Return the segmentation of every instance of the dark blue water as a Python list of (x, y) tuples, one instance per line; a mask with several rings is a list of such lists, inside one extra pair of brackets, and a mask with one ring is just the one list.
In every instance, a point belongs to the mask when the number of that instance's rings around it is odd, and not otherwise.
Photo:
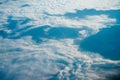
[(110, 28), (103, 29), (98, 33), (96, 34), (86, 38), (87, 39), (82, 40), (80, 44), (80, 48), (84, 49), (82, 50), (93, 52), (100, 53), (103, 57), (115, 60), (120, 60), (120, 26), (113, 26)]

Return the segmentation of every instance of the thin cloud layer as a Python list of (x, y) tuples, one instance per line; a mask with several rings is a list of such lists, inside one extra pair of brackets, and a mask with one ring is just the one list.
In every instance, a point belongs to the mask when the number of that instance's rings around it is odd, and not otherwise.
[[(105, 79), (107, 75), (111, 74), (115, 74), (118, 72), (113, 68), (116, 67), (118, 65), (119, 61), (115, 61), (104, 59), (100, 56), (96, 54), (90, 53), (92, 54), (86, 54), (88, 53), (78, 51), (78, 45), (74, 45), (74, 43), (73, 39), (54, 40), (43, 40), (46, 41), (41, 44), (34, 44), (29, 36), (28, 38), (25, 38), (12, 41), (14, 40), (12, 40), (0, 38), (0, 42), (3, 42), (3, 44), (0, 44), (0, 51), (4, 51), (0, 54), (1, 57), (0, 60), (1, 65), (0, 68), (7, 76), (5, 78), (10, 80), (12, 75), (16, 76), (13, 78), (17, 80), (23, 79), (22, 80), (30, 79), (28, 80), (33, 80), (34, 78), (37, 80), (42, 79), (46, 80), (52, 78), (55, 73), (58, 76), (55, 76), (57, 80), (70, 79), (72, 78), (70, 76), (74, 75), (73, 78), (74, 79), (85, 79), (89, 80), (96, 79)], [(104, 68), (99, 67), (99, 65), (106, 66), (110, 64), (111, 64), (115, 67), (110, 67), (111, 71), (104, 70)], [(9, 41), (9, 45), (8, 43)], [(19, 52), (20, 50), (20, 54)], [(6, 71), (7, 69), (7, 73)]]
[[(15, 10), (16, 8), (16, 7), (14, 8), (12, 7), (13, 5), (18, 7), (17, 8), (21, 7), (21, 6), (26, 8), (27, 10), (27, 12), (31, 12), (33, 10), (39, 12), (44, 12), (42, 13), (46, 12), (50, 14), (64, 14), (68, 12), (75, 12), (75, 10), (91, 9), (102, 10), (113, 10), (120, 9), (120, 1), (118, 0), (86, 0), (88, 1), (84, 0), (75, 0), (77, 1), (71, 0), (39, 0), (41, 1), (37, 0), (31, 0), (33, 1), (26, 0), (22, 1), (24, 0), (17, 0), (13, 1), (9, 1), (5, 3), (2, 5), (0, 6), (8, 5), (10, 8)], [(28, 7), (29, 5), (29, 9)], [(15, 3), (17, 4), (14, 4)]]
[[(5, 74), (4, 76), (0, 77), (4, 80), (12, 79), (19, 80), (35, 80), (33, 79), (40, 80), (81, 80), (79, 79), (86, 80), (97, 80), (95, 79), (105, 80), (107, 76), (117, 74), (120, 62), (119, 60), (113, 61), (114, 60), (105, 59), (98, 53), (94, 53), (84, 52), (80, 50), (79, 49), (79, 44), (75, 44), (76, 39), (77, 40), (81, 40), (88, 36), (92, 34), (94, 34), (100, 30), (100, 29), (109, 27), (117, 22), (115, 18), (113, 18), (106, 14), (94, 15), (87, 15), (83, 18), (77, 17), (72, 18), (68, 17), (65, 16), (66, 13), (76, 13), (77, 10), (91, 9), (100, 10), (119, 10), (120, 8), (120, 0), (5, 0), (1, 0), (0, 3), (0, 58), (0, 74)], [(51, 40), (51, 38), (46, 38), (46, 35), (48, 35), (49, 30), (53, 28), (54, 27), (55, 29), (55, 27), (59, 28), (64, 27), (76, 29), (76, 34), (77, 32), (81, 35), (76, 37), (78, 38), (63, 38), (57, 39), (53, 35)], [(37, 38), (38, 40), (42, 39), (42, 43), (38, 43), (33, 40), (33, 38)], [(46, 33), (45, 37), (41, 38), (42, 33)], [(47, 28), (43, 28), (41, 29), (38, 27), (45, 27), (47, 24)], [(15, 37), (17, 36), (17, 38), (13, 39), (9, 37)], [(26, 31), (26, 36), (21, 33), (25, 33)], [(56, 33), (63, 32), (58, 30), (58, 32)], [(109, 69), (104, 69), (104, 67), (106, 67)], [(55, 34), (54, 29), (53, 32)], [(41, 33), (39, 36), (39, 32)], [(23, 35), (20, 37), (18, 36)], [(28, 36), (27, 34), (28, 31)], [(30, 32), (35, 32), (33, 33)]]
[[(19, 28), (22, 28), (26, 26), (33, 25), (34, 27), (45, 26), (43, 25), (48, 25), (52, 27), (59, 27), (63, 26), (65, 27), (80, 28), (84, 26), (89, 28), (95, 31), (96, 33), (99, 29), (107, 27), (107, 24), (112, 25), (112, 24), (117, 21), (113, 18), (110, 18), (106, 15), (102, 15), (87, 16), (84, 18), (80, 18), (78, 17), (74, 19), (68, 18), (67, 18), (63, 15), (70, 12), (75, 12), (77, 10), (89, 9), (104, 10), (115, 10), (120, 8), (119, 4), (119, 0), (104, 0), (106, 1), (100, 0), (91, 0), (87, 1), (79, 0), (73, 1), (75, 0), (61, 0), (63, 1), (57, 0), (52, 1), (50, 0), (39, 0), (41, 1), (35, 0), (31, 0), (33, 1), (27, 0), (18, 0), (14, 1), (7, 1), (7, 2), (0, 5), (0, 12), (1, 18), (0, 23), (1, 29), (5, 29), (4, 26), (5, 25), (9, 25), (9, 16), (10, 16), (14, 17), (12, 19), (21, 22), (16, 25), (21, 27)], [(24, 17), (30, 20), (28, 23), (24, 24), (20, 24)], [(58, 16), (57, 16), (53, 14), (58, 14)], [(8, 30), (7, 30), (7, 31), (11, 32)], [(49, 15), (52, 14), (54, 15)]]

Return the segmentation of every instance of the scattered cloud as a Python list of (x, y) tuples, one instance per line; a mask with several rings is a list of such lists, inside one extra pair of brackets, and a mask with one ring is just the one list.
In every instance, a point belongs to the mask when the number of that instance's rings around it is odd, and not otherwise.
[[(102, 58), (99, 54), (95, 53), (84, 52), (80, 51), (78, 45), (74, 44), (74, 39), (62, 39), (58, 40), (50, 39), (43, 39), (43, 43), (36, 43), (32, 40), (31, 36), (26, 36), (28, 37), (23, 37), (19, 39), (7, 39), (0, 37), (0, 71), (1, 71), (6, 74), (5, 79), (9, 79), (14, 75), (17, 75), (13, 78), (16, 80), (31, 80), (35, 79), (38, 80), (40, 79), (45, 80), (51, 78), (56, 74), (56, 78), (59, 80), (66, 79), (70, 79), (72, 75), (73, 79), (85, 79), (89, 80), (98, 79), (105, 79), (106, 75), (113, 74), (117, 73), (116, 72), (114, 67), (109, 67), (110, 71), (107, 71), (100, 67), (98, 66), (101, 65), (106, 66), (109, 64), (114, 65), (116, 68), (120, 62), (120, 61), (114, 61), (107, 59)], [(82, 0), (29, 0), (6, 0), (5, 2), (3, 1), (4, 0), (0, 1), (0, 30), (4, 30), (8, 33), (12, 33), (13, 30), (13, 32), (24, 28), (30, 26), (27, 30), (34, 28), (46, 25), (48, 25), (51, 27), (58, 27), (79, 28), (77, 29), (86, 27), (90, 29), (94, 33), (98, 32), (100, 30), (99, 29), (108, 27), (108, 25), (113, 25), (116, 21), (116, 19), (112, 18), (105, 14), (88, 16), (81, 18), (77, 17), (73, 19), (71, 18), (66, 18), (63, 14), (70, 13), (74, 13), (78, 10), (88, 9), (103, 10), (116, 10), (120, 9), (120, 0), (86, 0), (88, 1)], [(11, 21), (9, 23), (8, 18), (10, 16), (12, 16), (12, 20), (18, 21), (16, 24), (17, 28), (14, 30), (10, 29), (12, 30), (6, 28), (5, 25), (9, 25)], [(79, 31), (79, 33), (85, 37), (89, 35), (88, 31), (86, 30)], [(28, 19), (29, 21), (24, 24), (22, 23), (25, 23), (21, 21)], [(49, 31), (50, 28), (49, 28), (44, 31)]]
[[(79, 28), (84, 27), (84, 26), (92, 29), (96, 32), (101, 28), (108, 27), (106, 26), (109, 22), (109, 25), (113, 25), (111, 24), (117, 21), (116, 20), (112, 18), (110, 18), (106, 15), (99, 15), (87, 16), (84, 18), (78, 18), (74, 19), (68, 18), (65, 17), (64, 14), (70, 12), (75, 12), (75, 10), (92, 9), (100, 10), (104, 10), (119, 9), (120, 6), (118, 5), (119, 1), (120, 0), (104, 0), (106, 1), (100, 0), (102, 1), (96, 0), (91, 0), (87, 1), (79, 0), (73, 1), (75, 0), (68, 1), (70, 0), (61, 0), (63, 1), (55, 0), (54, 1), (48, 0), (40, 0), (42, 1), (35, 0), (29, 1), (31, 0), (23, 0), (25, 1), (20, 0), (18, 1), (9, 1), (6, 3), (0, 5), (0, 12), (2, 12), (1, 16), (0, 25), (8, 24), (8, 20), (7, 20), (9, 16), (13, 16), (13, 19), (19, 20), (19, 21), (24, 18), (30, 19), (29, 23), (24, 24), (20, 25), (16, 25), (21, 27), (22, 28), (28, 25), (33, 25), (35, 26), (31, 28), (42, 26), (45, 25), (49, 25), (53, 27), (62, 27), (60, 26), (68, 27)], [(48, 15), (49, 14), (58, 14), (62, 15), (60, 16), (52, 15), (54, 16)], [(31, 5), (30, 6), (22, 7), (21, 6), (27, 4)], [(2, 28), (3, 29), (4, 25)], [(47, 14), (45, 13), (49, 13)]]
[[(0, 51), (4, 51), (0, 54), (0, 63), (1, 64), (0, 68), (4, 73), (6, 69), (7, 70), (6, 75), (9, 75), (5, 78), (10, 78), (11, 75), (16, 75), (14, 78), (18, 80), (21, 79), (26, 79), (26, 78), (31, 80), (34, 78), (36, 78), (36, 80), (39, 80), (39, 78), (46, 79), (54, 77), (51, 75), (56, 74), (57, 74), (56, 78), (61, 80), (66, 78), (70, 79), (70, 76), (74, 75), (73, 78), (74, 79), (97, 79), (103, 79), (107, 75), (111, 72), (110, 71), (108, 72), (96, 65), (101, 65), (106, 66), (109, 64), (116, 66), (118, 65), (119, 61), (114, 61), (106, 59), (103, 59), (100, 55), (96, 54), (78, 51), (78, 45), (75, 45), (73, 39), (63, 39), (61, 40), (45, 39), (43, 43), (39, 44), (35, 44), (31, 39), (30, 37), (20, 39), (14, 40), (0, 38), (0, 42), (4, 42), (1, 44), (0, 45)], [(112, 74), (116, 73), (116, 71), (114, 71), (114, 67), (111, 67), (108, 69), (113, 69), (113, 71), (111, 70)], [(97, 67), (97, 71), (96, 69)]]
[[(21, 6), (26, 4), (31, 6), (27, 7), (29, 6), (23, 8), (26, 8), (24, 9), (19, 9), (20, 11), (25, 12), (30, 12), (34, 11), (35, 13), (35, 11), (40, 13), (45, 12), (49, 13), (50, 14), (64, 14), (68, 12), (75, 12), (75, 10), (91, 9), (102, 10), (113, 10), (120, 9), (120, 1), (118, 0), (113, 0), (115, 1), (111, 0), (86, 0), (88, 1), (82, 0), (75, 0), (77, 1), (71, 0), (60, 0), (62, 1), (58, 0), (33, 0), (31, 1), (27, 0), (21, 1), (23, 0), (18, 0), (14, 1), (8, 1), (8, 2), (1, 5), (1, 6), (5, 6), (3, 8), (7, 7), (4, 5), (8, 5), (7, 8), (8, 6), (10, 10), (13, 10), (17, 12), (18, 10), (17, 11), (15, 10), (21, 7)], [(6, 8), (5, 10), (7, 10)], [(14, 6), (16, 7), (13, 7)]]

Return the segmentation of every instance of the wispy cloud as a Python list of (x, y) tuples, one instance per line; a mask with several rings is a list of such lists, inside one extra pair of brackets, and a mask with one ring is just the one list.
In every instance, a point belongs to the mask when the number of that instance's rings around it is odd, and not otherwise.
[[(5, 5), (11, 9), (9, 10), (13, 10), (17, 12), (19, 11), (22, 12), (30, 12), (34, 11), (35, 13), (35, 11), (40, 13), (45, 12), (49, 13), (50, 14), (64, 14), (68, 12), (75, 12), (75, 10), (91, 9), (102, 10), (115, 10), (120, 8), (120, 1), (118, 0), (113, 0), (115, 1), (111, 0), (86, 0), (88, 1), (82, 0), (75, 0), (77, 1), (71, 0), (60, 0), (62, 1), (58, 0), (39, 0), (41, 1), (35, 0), (30, 1), (28, 0), (23, 0), (25, 1), (19, 0), (19, 1), (17, 0), (15, 1), (8, 1), (8, 2), (1, 5), (3, 8), (3, 9), (7, 10)], [(24, 4), (30, 5), (29, 7), (25, 7), (24, 9), (22, 8), (16, 11), (16, 9), (20, 8), (22, 5), (26, 5)], [(16, 7), (13, 7), (14, 6)]]
[[(106, 1), (100, 0), (91, 0), (87, 1), (83, 0), (75, 0), (77, 1), (71, 0), (72, 1), (66, 0), (61, 0), (63, 1), (55, 0), (54, 1), (48, 0), (39, 0), (41, 1), (35, 0), (30, 1), (28, 0), (23, 0), (25, 1), (19, 0), (20, 1), (16, 0), (18, 1), (9, 1), (6, 3), (0, 5), (1, 9), (0, 7), (1, 16), (0, 25), (1, 25), (1, 29), (4, 29), (4, 24), (8, 25), (8, 18), (9, 16), (13, 16), (13, 19), (19, 20), (19, 22), (17, 26), (21, 26), (19, 27), (22, 28), (26, 26), (33, 25), (35, 26), (31, 28), (47, 25), (50, 25), (52, 27), (60, 27), (60, 26), (76, 28), (80, 28), (84, 26), (89, 28), (96, 32), (101, 28), (107, 27), (107, 24), (113, 25), (111, 24), (117, 21), (113, 18), (110, 18), (106, 15), (100, 15), (86, 16), (85, 18), (81, 18), (77, 17), (76, 19), (67, 18), (63, 15), (70, 12), (75, 12), (75, 10), (91, 9), (102, 10), (110, 10), (119, 9), (120, 7), (118, 4), (119, 4), (119, 0), (104, 0)], [(19, 24), (21, 23), (20, 21), (24, 19), (22, 18), (26, 18), (30, 20), (29, 23), (23, 24)], [(26, 4), (31, 6), (21, 7), (21, 6)], [(54, 14), (58, 14), (62, 16), (58, 16), (54, 15)], [(49, 14), (53, 14), (53, 15), (54, 16), (48, 15)], [(11, 31), (7, 30), (5, 31), (9, 31), (9, 32)], [(47, 12), (48, 14), (46, 14)]]
[[(83, 52), (79, 50), (79, 45), (78, 45), (74, 43), (74, 39), (61, 39), (57, 40), (53, 39), (46, 39), (44, 38), (42, 43), (36, 43), (32, 40), (31, 35), (28, 36), (24, 36), (20, 38), (16, 39), (9, 39), (0, 37), (0, 71), (1, 71), (6, 74), (5, 79), (9, 79), (14, 75), (14, 79), (19, 80), (34, 80), (34, 79), (38, 80), (40, 79), (45, 80), (51, 78), (56, 74), (56, 78), (59, 80), (66, 79), (70, 80), (69, 79), (73, 78), (73, 80), (76, 79), (90, 80), (97, 79), (105, 79), (106, 75), (118, 73), (117, 72), (115, 68), (116, 67), (119, 66), (120, 61), (114, 61), (107, 59), (105, 59), (97, 53), (95, 53)], [(111, 18), (107, 15), (104, 14), (98, 15), (85, 16), (84, 18), (75, 17), (77, 18), (68, 18), (64, 16), (64, 14), (69, 13), (74, 13), (78, 10), (88, 9), (103, 10), (116, 10), (120, 9), (120, 0), (23, 0), (5, 0), (8, 2), (1, 1), (0, 8), (0, 30), (6, 31), (6, 34), (13, 33), (16, 35), (22, 34), (22, 29), (26, 29), (24, 31), (24, 33), (27, 29), (28, 31), (34, 28), (40, 27), (45, 25), (49, 25), (51, 27), (63, 27), (79, 29), (86, 27), (92, 31), (92, 33), (95, 33), (99, 31), (99, 29), (108, 27), (108, 25), (112, 25), (116, 22), (116, 18)], [(16, 24), (17, 28), (13, 29), (9, 29), (4, 25), (8, 25), (13, 22), (8, 22), (8, 16), (12, 16), (11, 20), (19, 21)], [(79, 31), (80, 34), (85, 37), (89, 35), (88, 30), (83, 29), (85, 30)], [(98, 65), (103, 65), (103, 67), (108, 65), (110, 64), (114, 66), (114, 67), (109, 67), (110, 71), (105, 70), (101, 67)], [(24, 24), (22, 24), (26, 19), (30, 20)], [(20, 31), (21, 29), (21, 33), (14, 33), (14, 31)], [(45, 31), (49, 31), (49, 28), (45, 30)], [(25, 28), (28, 27), (29, 25), (29, 28)], [(28, 6), (23, 6), (26, 5)]]
[[(114, 70), (104, 72), (106, 71), (97, 65), (101, 65), (106, 66), (109, 64), (116, 66), (118, 65), (119, 61), (115, 61), (104, 59), (100, 56), (97, 54), (90, 53), (78, 51), (78, 45), (75, 45), (73, 39), (54, 40), (45, 39), (43, 43), (39, 44), (35, 44), (31, 39), (30, 37), (26, 38), (15, 40), (6, 39), (0, 38), (0, 42), (4, 42), (0, 45), (1, 52), (2, 50), (7, 51), (1, 53), (0, 56), (3, 56), (0, 58), (0, 62), (1, 64), (0, 69), (3, 70), (4, 73), (6, 69), (7, 68), (6, 76), (7, 75), (9, 75), (5, 78), (10, 78), (11, 75), (16, 75), (16, 80), (17, 78), (21, 79), (25, 79), (27, 78), (31, 80), (32, 80), (35, 76), (37, 80), (39, 80), (39, 78), (43, 79), (47, 79), (52, 77), (52, 74), (56, 74), (59, 75), (55, 77), (58, 79), (62, 79), (66, 78), (70, 79), (70, 76), (75, 75), (73, 78), (76, 79), (103, 79), (107, 75), (110, 73), (114, 74), (116, 71), (115, 72), (113, 67), (108, 68)], [(20, 50), (22, 51), (18, 51), (18, 49)], [(25, 76), (23, 75), (28, 74)], [(22, 68), (21, 69), (21, 70), (18, 69)], [(9, 50), (14, 50), (12, 51)], [(5, 67), (6, 65), (7, 67)], [(18, 75), (20, 76), (17, 76)]]

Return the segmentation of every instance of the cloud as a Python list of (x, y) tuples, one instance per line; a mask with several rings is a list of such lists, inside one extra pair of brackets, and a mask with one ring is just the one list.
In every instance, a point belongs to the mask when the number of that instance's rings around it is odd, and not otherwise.
[[(89, 80), (98, 79), (104, 79), (107, 75), (116, 73), (116, 68), (110, 66), (109, 69), (111, 71), (107, 71), (100, 67), (99, 66), (101, 65), (106, 66), (104, 67), (109, 66), (108, 64), (114, 65), (115, 67), (119, 65), (120, 61), (114, 61), (102, 58), (102, 56), (101, 56), (96, 53), (83, 52), (78, 50), (79, 49), (78, 45), (74, 45), (74, 39), (62, 39), (58, 40), (50, 39), (43, 39), (43, 41), (40, 45), (38, 42), (38, 44), (32, 41), (31, 36), (27, 36), (29, 37), (23, 37), (19, 39), (5, 39), (1, 37), (0, 38), (0, 71), (4, 73), (5, 74), (4, 78), (9, 79), (13, 78), (16, 80), (34, 80), (34, 79), (38, 80), (40, 79), (45, 80), (51, 78), (55, 75), (57, 75), (58, 76), (54, 76), (59, 80), (66, 79), (70, 79), (71, 77), (74, 79), (85, 79)], [(111, 18), (107, 15), (99, 15), (87, 16), (84, 18), (80, 18), (78, 17), (73, 19), (64, 17), (64, 14), (69, 13), (75, 13), (77, 9), (78, 10), (88, 9), (105, 10), (116, 10), (120, 8), (119, 4), (120, 0), (86, 0), (88, 1), (82, 0), (50, 0), (11, 0), (13, 1), (8, 0), (5, 4), (2, 0), (2, 4), (0, 4), (0, 30), (4, 30), (8, 33), (16, 31), (22, 29), (27, 27), (25, 26), (30, 26), (27, 30), (34, 28), (46, 25), (48, 25), (52, 27), (59, 27), (82, 28), (86, 27), (93, 31), (93, 33), (95, 33), (99, 31), (99, 29), (104, 28), (109, 26), (106, 25), (111, 25), (115, 23), (117, 19)], [(8, 18), (10, 16), (12, 16), (11, 20), (13, 20), (18, 21), (15, 30), (10, 29), (12, 30), (6, 28), (5, 25), (9, 25), (11, 21), (9, 23)], [(85, 37), (90, 34), (86, 31), (88, 30), (84, 30), (79, 32)], [(21, 24), (24, 19), (29, 19), (30, 21), (24, 24)], [(28, 5), (29, 6), (24, 6), (24, 5)]]
[[(109, 64), (115, 65), (113, 66), (118, 66), (119, 61), (114, 61), (106, 59), (103, 59), (100, 55), (93, 53), (84, 52), (78, 51), (78, 45), (75, 45), (73, 39), (64, 39), (60, 40), (48, 39), (44, 39), (44, 42), (40, 44), (36, 44), (32, 41), (30, 37), (25, 37), (25, 38), (14, 40), (0, 38), (0, 42), (2, 42), (2, 44), (0, 44), (0, 51), (3, 53), (0, 53), (0, 61), (1, 67), (0, 65), (0, 70), (6, 74), (8, 76), (5, 76), (6, 79), (10, 79), (13, 74), (15, 76), (14, 79), (18, 80), (22, 79), (23, 80), (27, 79), (32, 80), (34, 79), (32, 78), (36, 78), (36, 80), (39, 80), (39, 78), (44, 79), (48, 79), (54, 77), (53, 74), (57, 74), (56, 78), (59, 80), (62, 80), (67, 78), (70, 79), (73, 74), (73, 79), (102, 79), (106, 77), (106, 75), (113, 74), (117, 72), (115, 70), (118, 68), (110, 67)], [(105, 66), (109, 65), (109, 71), (105, 70), (104, 69), (104, 68), (99, 67), (100, 65)]]
[[(25, 11), (24, 9), (25, 13), (27, 10), (27, 12), (36, 11), (41, 13), (42, 12), (46, 12), (50, 14), (64, 14), (68, 12), (75, 12), (75, 10), (91, 9), (102, 10), (113, 10), (120, 9), (120, 1), (118, 0), (113, 0), (115, 1), (111, 0), (86, 0), (88, 1), (82, 0), (75, 0), (77, 1), (71, 0), (60, 0), (62, 1), (58, 0), (39, 0), (41, 1), (37, 0), (30, 0), (32, 1), (27, 0), (21, 1), (23, 0), (19, 0), (15, 1), (9, 1), (6, 3), (5, 3), (1, 5), (6, 7), (3, 8), (7, 7), (5, 5), (9, 5), (7, 6), (11, 8), (9, 9), (14, 9), (15, 12), (16, 8), (17, 7), (13, 8), (12, 6), (18, 6), (17, 8), (21, 6), (22, 5), (26, 5), (24, 4), (30, 5), (29, 7), (25, 7)], [(21, 10), (23, 10), (22, 8)]]
[[(63, 27), (74, 28), (78, 28), (78, 29), (86, 27), (92, 30), (93, 32), (91, 33), (95, 33), (99, 31), (99, 29), (104, 28), (105, 28), (114, 24), (115, 24), (116, 20), (117, 19), (111, 18), (110, 18), (106, 15), (99, 15), (87, 16), (84, 18), (74, 18), (76, 19), (67, 18), (63, 16), (46, 16), (44, 15), (40, 17), (42, 18), (36, 18), (38, 17), (29, 18), (32, 16), (28, 16), (30, 17), (24, 15), (25, 18), (26, 16), (29, 20), (30, 18), (29, 22), (25, 24), (21, 24), (21, 21), (24, 19), (19, 17), (14, 17), (11, 19), (16, 20), (18, 21), (17, 25), (18, 29), (21, 29), (27, 26), (27, 27), (29, 26), (30, 26), (31, 27), (27, 28), (30, 29), (46, 25), (49, 25), (51, 27)], [(5, 21), (9, 21), (8, 20), (4, 21), (7, 23), (2, 23), (3, 21), (0, 23), (4, 25), (0, 27), (3, 27), (0, 29), (4, 29), (5, 28), (4, 24), (5, 24), (9, 25), (10, 23), (13, 24), (12, 21), (9, 23)], [(34, 26), (31, 26), (29, 25), (33, 25)], [(22, 17), (23, 17), (23, 16), (19, 15)], [(6, 31), (8, 30), (9, 31), (7, 28)], [(10, 26), (12, 26), (11, 24)]]
[[(75, 10), (91, 9), (102, 10), (110, 10), (119, 9), (120, 7), (118, 4), (119, 4), (119, 0), (104, 0), (106, 1), (100, 0), (87, 0), (89, 1), (81, 0), (75, 0), (77, 1), (71, 0), (61, 0), (63, 1), (55, 0), (39, 0), (41, 1), (35, 0), (31, 0), (33, 1), (27, 0), (23, 0), (25, 1), (19, 0), (15, 0), (17, 1), (9, 1), (0, 5), (1, 8), (0, 9), (1, 14), (0, 27), (1, 30), (6, 30), (8, 33), (11, 32), (11, 31), (5, 28), (5, 25), (9, 25), (10, 24), (8, 21), (8, 17), (11, 16), (13, 20), (17, 20), (18, 22), (17, 27), (22, 28), (32, 25), (31, 29), (32, 28), (33, 28), (41, 26), (48, 25), (52, 27), (67, 27), (78, 28), (87, 27), (93, 30), (93, 33), (95, 33), (99, 31), (99, 29), (107, 27), (109, 23), (109, 26), (116, 22), (116, 19), (112, 18), (109, 18), (108, 15), (101, 14), (101, 15), (86, 16), (85, 18), (80, 18), (78, 17), (73, 19), (64, 17), (66, 16), (63, 15), (70, 12), (75, 12)], [(21, 22), (24, 18), (29, 19), (29, 22), (25, 23), (26, 24), (21, 24)], [(24, 5), (28, 5), (30, 6), (20, 7)], [(55, 15), (54, 14), (58, 14), (60, 16), (57, 16)], [(51, 14), (52, 14), (54, 15), (48, 15)]]

